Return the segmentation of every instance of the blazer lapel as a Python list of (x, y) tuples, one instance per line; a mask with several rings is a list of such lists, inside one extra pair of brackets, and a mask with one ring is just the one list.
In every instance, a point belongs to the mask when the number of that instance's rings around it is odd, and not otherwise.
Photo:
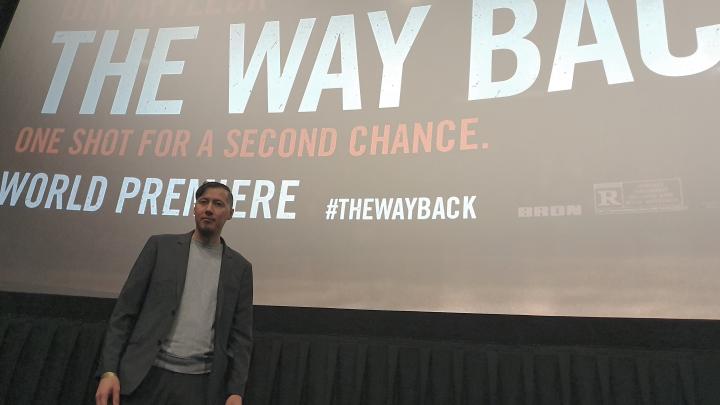
[(220, 320), (225, 307), (224, 303), (228, 295), (232, 290), (228, 291), (227, 286), (232, 284), (232, 279), (233, 275), (231, 270), (233, 263), (232, 255), (227, 250), (227, 249), (223, 240), (223, 250), (219, 278), (217, 294), (215, 317), (216, 333), (217, 335), (217, 329), (218, 325), (221, 325)]
[(176, 279), (176, 302), (179, 303), (182, 296), (186, 279), (187, 269), (189, 257), (189, 252), (191, 240), (193, 234), (193, 230), (190, 233), (182, 235), (178, 238), (176, 247), (179, 249), (176, 255), (178, 258), (177, 266), (175, 267)]

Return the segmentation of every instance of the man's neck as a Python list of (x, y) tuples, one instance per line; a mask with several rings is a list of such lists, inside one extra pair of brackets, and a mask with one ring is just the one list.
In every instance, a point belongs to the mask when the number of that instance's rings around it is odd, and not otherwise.
[(196, 229), (193, 234), (192, 239), (197, 241), (204, 245), (218, 245), (222, 242), (219, 234), (214, 234), (206, 237), (198, 231)]

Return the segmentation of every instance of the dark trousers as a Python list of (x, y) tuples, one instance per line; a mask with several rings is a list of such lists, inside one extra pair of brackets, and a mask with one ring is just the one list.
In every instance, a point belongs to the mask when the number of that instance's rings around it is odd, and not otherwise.
[(121, 405), (206, 405), (208, 374), (197, 375), (177, 373), (156, 367), (152, 367), (138, 388), (130, 395), (121, 397)]

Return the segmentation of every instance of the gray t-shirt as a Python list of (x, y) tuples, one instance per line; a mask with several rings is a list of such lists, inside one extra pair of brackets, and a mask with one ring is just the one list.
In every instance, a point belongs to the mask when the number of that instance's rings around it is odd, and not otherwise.
[(223, 245), (203, 245), (200, 241), (192, 240), (189, 252), (188, 264), (184, 288), (178, 312), (167, 339), (163, 341), (160, 352), (155, 362), (156, 366), (179, 373), (192, 374), (202, 374), (210, 372), (212, 361), (214, 330), (214, 322), (216, 307), (218, 285)]

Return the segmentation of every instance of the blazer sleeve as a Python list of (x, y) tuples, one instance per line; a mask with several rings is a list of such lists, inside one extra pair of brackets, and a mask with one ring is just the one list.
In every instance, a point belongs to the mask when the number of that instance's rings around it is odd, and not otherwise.
[(149, 238), (134, 264), (117, 300), (116, 304), (110, 318), (100, 359), (100, 363), (97, 372), (98, 376), (105, 372), (118, 372), (120, 358), (125, 349), (136, 322), (137, 317), (141, 309), (155, 265), (157, 253), (157, 238), (153, 236)]
[(252, 266), (249, 262), (242, 275), (239, 293), (239, 297), (237, 301), (232, 322), (228, 345), (228, 355), (230, 358), (227, 382), (227, 395), (236, 394), (243, 396), (248, 376), (252, 348), (253, 336), (253, 285)]

